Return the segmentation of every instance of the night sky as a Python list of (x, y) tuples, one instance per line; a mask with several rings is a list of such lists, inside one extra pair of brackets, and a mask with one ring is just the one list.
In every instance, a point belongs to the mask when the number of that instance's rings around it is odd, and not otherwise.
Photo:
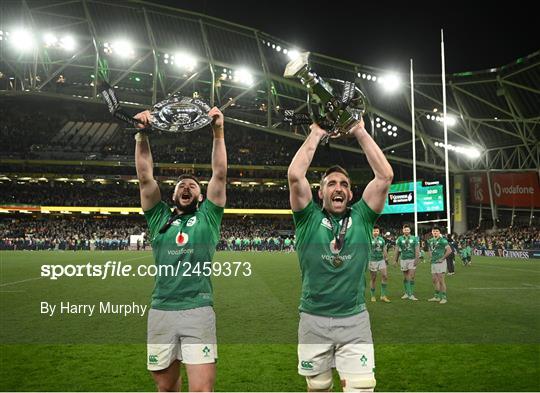
[(532, 10), (531, 2), (510, 1), (482, 3), (471, 1), (467, 3), (438, 1), (426, 2), (401, 1), (397, 2), (371, 1), (276, 1), (157, 0), (152, 2), (202, 13), (261, 30), (305, 49), (371, 66), (402, 71), (408, 71), (409, 59), (413, 57), (416, 73), (440, 73), (440, 29), (444, 27), (447, 72), (475, 71), (504, 65), (540, 49), (540, 36), (537, 13)]

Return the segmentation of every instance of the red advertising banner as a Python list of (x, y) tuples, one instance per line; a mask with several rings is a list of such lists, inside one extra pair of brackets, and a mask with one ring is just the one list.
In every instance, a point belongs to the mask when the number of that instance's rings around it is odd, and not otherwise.
[[(491, 172), (493, 198), (496, 205), (512, 207), (529, 208), (533, 207), (540, 208), (540, 186), (538, 174), (535, 172), (519, 172), (509, 173)], [(487, 175), (483, 173), (469, 176), (469, 202), (473, 204), (489, 204), (489, 190), (487, 182)]]

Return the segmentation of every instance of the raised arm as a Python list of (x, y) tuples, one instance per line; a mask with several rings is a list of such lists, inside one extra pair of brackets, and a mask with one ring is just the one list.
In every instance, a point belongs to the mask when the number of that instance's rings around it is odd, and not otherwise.
[[(161, 194), (157, 183), (153, 176), (153, 161), (147, 134), (140, 132), (135, 135), (136, 144), (135, 151), (135, 160), (137, 176), (139, 182), (141, 205), (143, 211), (148, 211), (158, 203), (161, 199)], [(144, 111), (136, 115), (135, 118), (141, 120), (144, 124), (148, 124), (150, 119), (150, 111)], [(143, 128), (143, 124), (139, 127)]]
[(362, 197), (369, 207), (377, 213), (381, 213), (384, 208), (387, 194), (393, 178), (393, 170), (382, 151), (365, 129), (363, 119), (356, 125), (352, 131), (365, 154), (369, 164), (375, 175), (374, 179), (367, 185), (363, 193)]
[(305, 208), (312, 199), (311, 187), (306, 177), (307, 170), (308, 170), (318, 145), (320, 141), (326, 132), (316, 124), (310, 126), (311, 132), (295, 155), (288, 169), (288, 178), (290, 193), (290, 203), (293, 211), (299, 211)]
[(224, 138), (224, 117), (222, 113), (217, 107), (213, 107), (210, 111), (208, 115), (213, 117), (212, 127), (213, 133), (212, 164), (212, 176), (209, 182), (207, 192), (207, 198), (217, 206), (224, 207), (226, 202), (226, 186), (227, 164), (227, 156)]

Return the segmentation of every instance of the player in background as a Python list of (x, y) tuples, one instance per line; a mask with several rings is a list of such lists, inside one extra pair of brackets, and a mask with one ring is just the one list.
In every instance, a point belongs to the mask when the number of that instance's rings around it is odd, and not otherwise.
[(431, 258), (431, 264), (432, 280), (435, 290), (434, 298), (427, 299), (432, 302), (438, 302), (441, 304), (447, 303), (447, 290), (445, 280), (445, 275), (447, 267), (446, 258), (451, 254), (452, 250), (446, 238), (443, 237), (439, 227), (435, 226), (432, 230), (432, 237), (428, 241)]
[(387, 283), (388, 279), (387, 268), (387, 247), (385, 239), (380, 234), (380, 227), (376, 224), (373, 229), (373, 238), (371, 244), (371, 249), (369, 265), (370, 275), (370, 286), (371, 302), (376, 302), (376, 298), (375, 294), (376, 290), (377, 271), (381, 273), (381, 289), (380, 300), (387, 303), (391, 302), (387, 295)]
[(403, 281), (405, 292), (401, 299), (409, 299), (415, 301), (419, 300), (414, 296), (415, 286), (415, 278), (416, 266), (418, 265), (420, 256), (420, 247), (418, 237), (411, 235), (411, 227), (406, 223), (402, 228), (403, 235), (399, 236), (396, 242), (395, 256), (394, 265), (397, 265), (398, 259), (400, 262), (400, 268), (403, 273)]

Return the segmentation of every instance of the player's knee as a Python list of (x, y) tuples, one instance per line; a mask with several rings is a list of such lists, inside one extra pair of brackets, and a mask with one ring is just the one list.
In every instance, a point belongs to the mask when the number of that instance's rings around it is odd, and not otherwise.
[(306, 376), (307, 386), (310, 391), (329, 391), (332, 387), (332, 370), (327, 370), (327, 371), (317, 375), (313, 376)]
[(168, 380), (161, 380), (156, 382), (156, 384), (158, 392), (173, 392), (178, 391), (179, 383), (179, 381), (174, 381), (170, 380), (166, 379)]
[(362, 374), (358, 374), (340, 373), (341, 384), (343, 388), (343, 392), (373, 392), (376, 384), (375, 375), (374, 373)]
[(191, 385), (190, 386), (189, 391), (192, 392), (212, 392), (213, 390), (213, 384), (211, 383), (199, 383)]

